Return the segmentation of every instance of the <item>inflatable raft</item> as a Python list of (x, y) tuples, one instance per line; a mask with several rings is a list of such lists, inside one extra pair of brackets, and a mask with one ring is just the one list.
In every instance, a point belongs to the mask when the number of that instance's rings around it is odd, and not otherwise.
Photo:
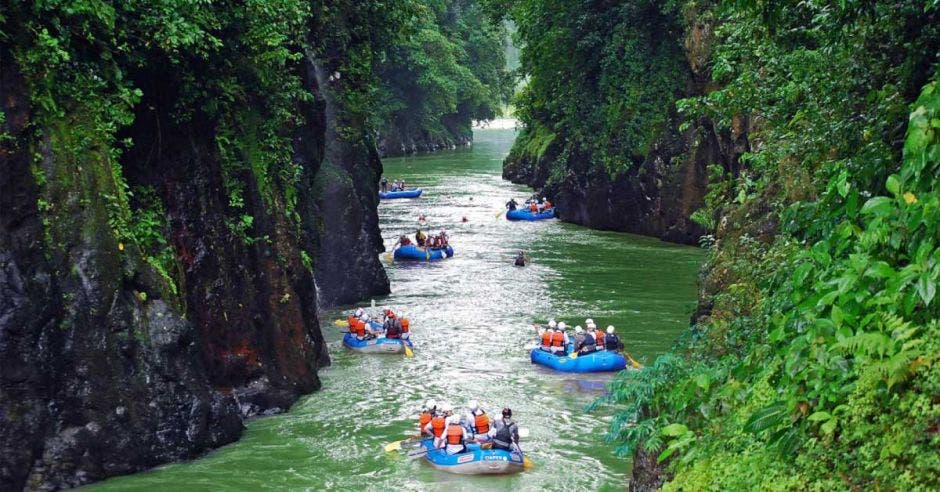
[(368, 340), (359, 340), (349, 333), (345, 333), (343, 340), (343, 344), (348, 348), (354, 351), (364, 353), (390, 353), (395, 354), (404, 352), (404, 344), (413, 349), (413, 345), (410, 340), (390, 339), (382, 337)]
[(400, 191), (379, 192), (379, 197), (382, 199), (389, 199), (412, 198), (416, 198), (421, 196), (422, 192), (422, 188), (415, 188), (415, 189)]
[(453, 248), (449, 245), (442, 249), (428, 249), (412, 245), (408, 245), (400, 247), (394, 251), (394, 259), (399, 260), (407, 260), (430, 261), (453, 257), (454, 253)]
[(535, 347), (530, 354), (532, 363), (542, 365), (558, 371), (579, 373), (619, 371), (625, 369), (627, 362), (623, 354), (611, 351), (600, 351), (587, 354), (581, 354), (574, 358), (567, 356), (557, 356)]
[(506, 212), (506, 218), (509, 220), (515, 220), (532, 221), (550, 219), (555, 217), (555, 207), (539, 213), (533, 213), (526, 209), (521, 209), (511, 210)]
[(467, 452), (451, 455), (447, 454), (444, 450), (433, 448), (433, 439), (425, 439), (421, 445), (428, 449), (425, 459), (436, 469), (458, 474), (470, 475), (487, 474), (506, 474), (520, 472), (524, 469), (523, 457), (520, 453), (494, 449), (482, 449), (479, 444), (466, 444)]

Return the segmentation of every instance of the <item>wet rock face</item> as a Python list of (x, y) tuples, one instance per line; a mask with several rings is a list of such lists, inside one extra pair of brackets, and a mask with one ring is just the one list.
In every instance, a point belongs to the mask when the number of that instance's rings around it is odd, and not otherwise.
[[(245, 212), (254, 218), (252, 233), (265, 241), (241, 241), (225, 225), (230, 213), (211, 121), (175, 122), (170, 113), (176, 100), (172, 70), (133, 73), (145, 95), (132, 125), (120, 134), (136, 142), (120, 159), (124, 177), (131, 186), (152, 186), (166, 209), (168, 238), (179, 268), (175, 294), (134, 245), (120, 243), (109, 227), (106, 196), (114, 185), (93, 179), (108, 162), (82, 162), (83, 173), (70, 169), (48, 145), (40, 146), (47, 183), (41, 190), (31, 170), (29, 99), (24, 81), (6, 53), (0, 59), (0, 101), (5, 117), (3, 131), (14, 137), (0, 146), (0, 490), (70, 488), (111, 476), (139, 471), (167, 462), (192, 458), (240, 437), (245, 417), (286, 411), (298, 396), (321, 387), (316, 369), (330, 363), (319, 326), (318, 305), (352, 301), (388, 290), (388, 281), (377, 256), (382, 249), (376, 210), (380, 160), (370, 143), (342, 141), (331, 129), (342, 108), (327, 110), (325, 89), (311, 82), (316, 99), (300, 108), (307, 120), (294, 137), (295, 161), (303, 170), (298, 192), (299, 228), (264, 202), (258, 190), (248, 186), (244, 193)], [(51, 240), (37, 204), (53, 197), (58, 232)], [(311, 251), (316, 277), (306, 266), (301, 251)]]

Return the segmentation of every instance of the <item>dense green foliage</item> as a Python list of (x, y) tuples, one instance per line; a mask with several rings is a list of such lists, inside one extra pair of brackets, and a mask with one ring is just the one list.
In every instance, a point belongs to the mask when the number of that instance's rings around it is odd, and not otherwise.
[[(371, 142), (377, 129), (415, 118), (419, 126), (438, 133), (447, 125), (469, 129), (470, 119), (493, 117), (508, 86), (503, 51), (504, 30), (481, 15), (474, 0), (448, 2), (417, 0), (390, 2), (267, 0), (206, 2), (181, 0), (111, 2), (104, 0), (37, 1), (4, 3), (0, 10), (0, 56), (11, 56), (26, 82), (31, 106), (31, 139), (10, 145), (33, 150), (35, 179), (43, 188), (40, 204), (50, 245), (61, 251), (69, 225), (67, 205), (77, 200), (108, 212), (100, 223), (88, 223), (88, 237), (102, 237), (106, 225), (120, 244), (135, 247), (173, 286), (174, 255), (168, 243), (165, 210), (158, 193), (128, 186), (122, 157), (136, 143), (122, 135), (142, 111), (168, 112), (175, 128), (194, 128), (210, 136), (222, 165), (222, 183), (228, 199), (227, 225), (232, 234), (248, 244), (271, 239), (257, 231), (257, 208), (248, 203), (247, 190), (257, 190), (266, 214), (286, 218), (296, 238), (300, 220), (296, 210), (302, 168), (294, 162), (292, 138), (306, 119), (305, 106), (314, 99), (316, 90), (306, 73), (307, 59), (331, 76), (329, 86), (341, 103), (339, 134), (350, 141)], [(74, 196), (78, 189), (92, 190), (85, 197)], [(45, 179), (50, 170), (57, 179)]]
[(940, 302), (935, 295), (940, 277), (940, 96), (936, 68), (940, 34), (936, 2), (740, 2), (686, 5), (717, 28), (710, 69), (719, 89), (678, 104), (688, 115), (708, 117), (725, 130), (749, 117), (751, 152), (744, 155), (739, 173), (714, 168), (707, 206), (697, 215), (714, 230), (704, 277), (705, 299), (711, 309), (674, 348), (644, 371), (623, 373), (614, 381), (609, 402), (621, 404), (611, 434), (623, 454), (641, 450), (668, 464), (674, 489), (880, 489), (925, 490), (940, 487), (940, 344)]
[[(682, 95), (688, 78), (683, 67), (681, 11), (677, 2), (653, 2), (638, 0), (607, 2), (520, 0), (512, 3), (508, 11), (518, 27), (517, 37), (522, 47), (520, 75), (525, 78), (526, 84), (514, 102), (516, 115), (530, 131), (519, 138), (514, 154), (522, 153), (529, 143), (527, 138), (548, 133), (556, 135), (557, 156), (552, 162), (554, 177), (563, 176), (571, 158), (583, 157), (604, 166), (612, 175), (628, 170), (643, 160), (669, 119), (674, 101)], [(507, 7), (493, 1), (493, 10)]]
[(381, 81), (376, 127), (381, 130), (437, 141), (451, 141), (469, 137), (471, 120), (486, 120), (494, 118), (508, 99), (512, 88), (511, 76), (507, 70), (504, 45), (508, 39), (505, 27), (485, 14), (477, 0), (422, 0), (411, 27), (411, 36), (391, 48), (379, 71)]

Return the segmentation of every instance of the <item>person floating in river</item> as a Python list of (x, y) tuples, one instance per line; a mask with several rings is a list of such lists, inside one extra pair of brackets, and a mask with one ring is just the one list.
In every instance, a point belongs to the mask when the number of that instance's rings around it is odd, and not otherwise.
[(493, 443), (493, 447), (496, 449), (521, 452), (519, 445), (519, 434), (518, 427), (512, 419), (512, 410), (508, 407), (502, 409), (502, 418), (495, 421), (491, 427), (489, 433)]
[(517, 209), (518, 205), (514, 198), (512, 198), (505, 204), (506, 208), (510, 211), (513, 211)]
[(529, 260), (525, 252), (520, 250), (517, 254), (514, 260), (514, 266), (526, 266)]

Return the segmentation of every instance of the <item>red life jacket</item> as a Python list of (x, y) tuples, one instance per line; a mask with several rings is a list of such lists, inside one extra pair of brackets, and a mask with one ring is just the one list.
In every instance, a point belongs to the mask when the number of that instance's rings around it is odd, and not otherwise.
[(552, 208), (552, 204), (550, 201), (546, 200), (544, 202), (544, 209), (547, 210), (551, 208)]
[(551, 344), (555, 347), (564, 347), (564, 332), (560, 331), (553, 332)]
[(481, 409), (481, 414), (475, 416), (474, 426), (476, 434), (485, 434), (489, 431), (490, 421), (488, 416)]
[(545, 330), (541, 336), (541, 345), (544, 347), (548, 347), (551, 345), (553, 333), (549, 330)]
[(451, 422), (453, 423), (448, 424), (447, 427), (446, 441), (448, 445), (458, 445), (463, 444), (464, 438), (464, 431), (462, 426), (458, 423)]
[(533, 203), (530, 204), (529, 208), (530, 212), (537, 213), (538, 209), (538, 208), (537, 204), (533, 202)]
[(356, 336), (362, 337), (365, 336), (365, 323), (357, 319), (353, 319), (350, 323), (350, 333)]
[(419, 420), (420, 428), (423, 430), (426, 425), (431, 422), (432, 418), (432, 416), (430, 412), (422, 412), (419, 416)]
[(443, 435), (445, 428), (445, 418), (440, 416), (432, 418), (431, 423), (432, 427), (432, 431), (435, 437), (440, 437)]
[(402, 333), (409, 333), (410, 323), (409, 319), (405, 318), (404, 317), (401, 321), (402, 327)]

